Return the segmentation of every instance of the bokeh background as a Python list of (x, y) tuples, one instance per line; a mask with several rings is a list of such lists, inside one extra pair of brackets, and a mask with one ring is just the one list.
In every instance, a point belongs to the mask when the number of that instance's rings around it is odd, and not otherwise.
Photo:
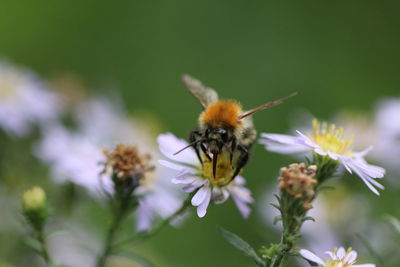
[[(399, 1), (349, 1), (324, 2), (312, 1), (290, 2), (248, 1), (17, 1), (2, 0), (0, 11), (0, 56), (4, 59), (32, 70), (57, 90), (67, 91), (74, 87), (82, 90), (84, 95), (119, 95), (127, 114), (151, 123), (154, 132), (171, 132), (184, 139), (196, 125), (201, 106), (187, 93), (180, 80), (181, 73), (189, 73), (216, 89), (222, 97), (238, 99), (247, 109), (296, 91), (300, 94), (278, 107), (256, 114), (255, 123), (258, 131), (284, 133), (296, 126), (308, 127), (305, 119), (308, 115), (330, 120), (343, 109), (372, 118), (377, 101), (384, 97), (399, 97), (400, 28)], [(279, 231), (266, 221), (272, 221), (273, 215), (266, 212), (269, 200), (265, 195), (274, 191), (279, 168), (294, 161), (294, 158), (278, 155), (265, 151), (261, 145), (255, 145), (250, 162), (244, 172), (255, 199), (252, 215), (244, 221), (230, 200), (224, 205), (210, 207), (205, 218), (198, 219), (193, 212), (179, 228), (168, 227), (162, 233), (132, 250), (144, 256), (157, 266), (252, 266), (252, 262), (224, 241), (215, 227), (219, 225), (240, 235), (256, 247), (278, 241)], [(19, 195), (32, 185), (41, 185), (47, 190), (53, 211), (52, 228), (62, 227), (65, 220), (79, 221), (79, 231), (96, 236), (100, 241), (109, 221), (107, 208), (89, 195), (83, 188), (55, 183), (50, 176), (49, 167), (32, 156), (32, 146), (41, 135), (38, 131), (27, 137), (14, 139), (2, 133), (1, 164), (1, 177), (0, 264), (15, 266), (41, 266), (41, 261), (23, 244), (23, 235), (27, 232), (19, 211)], [(383, 249), (378, 237), (388, 233), (387, 245), (396, 241), (384, 219), (387, 214), (399, 217), (399, 188), (383, 182), (386, 188), (380, 197), (373, 195), (357, 177), (347, 176), (332, 183), (339, 188), (334, 192), (327, 192), (325, 197), (332, 207), (345, 206), (350, 199), (360, 199), (352, 210), (329, 209), (329, 214), (337, 228), (338, 240), (358, 250), (366, 262), (374, 260), (369, 250), (354, 236), (357, 230), (368, 237), (375, 236), (373, 246), (384, 257), (391, 251)], [(385, 266), (399, 266), (398, 258), (392, 257)], [(134, 231), (133, 223), (128, 221), (124, 227), (127, 234)], [(392, 180), (400, 179), (400, 174), (388, 173)], [(363, 219), (356, 220), (351, 216), (357, 216), (362, 209)], [(129, 266), (116, 260), (113, 266)], [(360, 221), (365, 222), (359, 227), (352, 224)]]

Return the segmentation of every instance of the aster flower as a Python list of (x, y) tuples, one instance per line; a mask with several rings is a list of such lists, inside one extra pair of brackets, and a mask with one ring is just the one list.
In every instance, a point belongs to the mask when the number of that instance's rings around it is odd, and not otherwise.
[(159, 135), (158, 142), (161, 153), (168, 159), (166, 160), (159, 160), (159, 163), (171, 169), (176, 171), (176, 177), (171, 181), (175, 184), (180, 184), (184, 185), (183, 190), (188, 193), (196, 192), (191, 201), (192, 205), (197, 207), (197, 216), (204, 217), (208, 207), (211, 202), (217, 204), (222, 204), (231, 196), (243, 217), (246, 218), (250, 215), (250, 209), (247, 205), (253, 202), (249, 189), (244, 187), (245, 181), (243, 177), (239, 176), (231, 181), (233, 171), (228, 155), (224, 152), (218, 159), (216, 177), (213, 177), (212, 168), (212, 163), (204, 158), (202, 166), (194, 150), (189, 148), (176, 155), (172, 154), (189, 144), (185, 140), (179, 139), (170, 133)]
[(62, 105), (60, 97), (56, 94), (49, 91), (45, 84), (38, 79), (34, 74), (26, 70), (18, 68), (4, 61), (0, 61), (0, 127), (4, 129), (7, 134), (19, 137), (27, 135), (33, 125), (44, 125), (55, 120), (60, 114), (62, 110)]
[(352, 147), (353, 138), (346, 136), (343, 128), (337, 128), (333, 124), (328, 126), (325, 122), (321, 125), (317, 120), (313, 120), (313, 132), (305, 134), (299, 131), (296, 131), (298, 135), (294, 136), (278, 134), (271, 134), (263, 133), (260, 143), (265, 145), (267, 150), (285, 154), (294, 154), (312, 152), (317, 155), (329, 158), (344, 166), (348, 172), (357, 174), (369, 188), (373, 193), (380, 195), (376, 188), (384, 189), (384, 187), (374, 179), (383, 178), (385, 171), (383, 168), (373, 165), (367, 163), (364, 158), (373, 147), (370, 147), (361, 152), (353, 152)]
[[(96, 197), (101, 199), (104, 191), (113, 194), (113, 183), (108, 175), (99, 175), (105, 167), (100, 164), (107, 162), (107, 156), (103, 153), (104, 149), (111, 148), (120, 143), (140, 146), (140, 150), (153, 156), (153, 163), (157, 163), (157, 158), (161, 158), (155, 147), (154, 141), (150, 138), (151, 134), (146, 125), (138, 121), (128, 120), (123, 114), (119, 106), (105, 99), (97, 98), (83, 103), (77, 109), (76, 117), (78, 122), (77, 129), (73, 131), (61, 125), (53, 125), (47, 128), (35, 149), (36, 156), (49, 165), (53, 177), (56, 181), (61, 183), (69, 181), (86, 188)], [(146, 173), (146, 178), (134, 192), (139, 198), (139, 205), (136, 211), (136, 227), (138, 231), (149, 230), (157, 217), (165, 218), (171, 215), (180, 207), (182, 200), (182, 194), (169, 182), (168, 178), (172, 173), (169, 169), (162, 166), (156, 166), (155, 172)]]
[(318, 264), (318, 266), (325, 267), (375, 267), (375, 264), (355, 264), (357, 257), (357, 252), (352, 250), (350, 247), (347, 251), (342, 247), (336, 248), (331, 251), (326, 252), (330, 258), (326, 259), (325, 261), (313, 253), (307, 250), (303, 249), (298, 252), (306, 259), (310, 261)]

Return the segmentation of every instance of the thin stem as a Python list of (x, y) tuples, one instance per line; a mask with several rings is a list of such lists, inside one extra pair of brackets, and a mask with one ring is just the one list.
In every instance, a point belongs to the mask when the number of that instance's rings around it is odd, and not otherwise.
[(97, 267), (101, 267), (105, 266), (105, 264), (107, 257), (111, 254), (112, 248), (112, 244), (114, 240), (117, 229), (120, 227), (122, 221), (126, 214), (127, 210), (126, 208), (122, 207), (121, 207), (118, 212), (114, 215), (112, 223), (107, 233), (104, 245), (103, 251), (100, 256), (97, 262)]
[(182, 214), (190, 205), (190, 201), (193, 195), (191, 193), (184, 201), (181, 206), (180, 208), (167, 218), (162, 221), (150, 231), (146, 232), (139, 233), (136, 235), (130, 238), (117, 242), (112, 245), (112, 249), (115, 249), (129, 243), (137, 241), (143, 241), (148, 239), (154, 236), (160, 232), (165, 226), (169, 225), (171, 221), (172, 221), (178, 216)]
[(47, 265), (53, 264), (52, 263), (52, 261), (48, 252), (47, 248), (47, 244), (46, 240), (45, 235), (42, 229), (38, 229), (36, 232), (37, 238), (41, 246), (41, 255), (45, 261)]

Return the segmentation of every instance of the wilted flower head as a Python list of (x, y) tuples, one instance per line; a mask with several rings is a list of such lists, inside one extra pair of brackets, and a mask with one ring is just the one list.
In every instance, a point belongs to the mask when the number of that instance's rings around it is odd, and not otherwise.
[(346, 135), (343, 128), (338, 128), (334, 125), (329, 125), (325, 123), (320, 124), (317, 120), (313, 120), (313, 131), (305, 134), (297, 130), (298, 136), (294, 136), (278, 134), (263, 134), (260, 143), (265, 145), (267, 150), (287, 154), (292, 154), (305, 153), (312, 151), (317, 157), (327, 157), (334, 161), (343, 165), (350, 173), (355, 172), (363, 181), (375, 194), (380, 195), (376, 188), (384, 189), (384, 187), (374, 179), (379, 178), (383, 178), (385, 171), (383, 168), (369, 164), (365, 161), (364, 156), (373, 148), (370, 147), (361, 152), (356, 152), (352, 150), (352, 142), (353, 138)]
[(145, 172), (153, 170), (155, 166), (150, 166), (149, 162), (151, 158), (151, 155), (147, 153), (143, 154), (140, 154), (136, 146), (129, 146), (118, 144), (111, 152), (106, 149), (103, 151), (106, 157), (105, 170), (110, 169), (112, 173), (116, 175), (119, 179), (126, 179), (136, 175), (139, 179), (143, 178)]
[(316, 174), (317, 166), (313, 165), (307, 167), (304, 163), (294, 163), (286, 167), (280, 168), (280, 173), (279, 182), (278, 186), (281, 191), (285, 191), (294, 197), (299, 199), (301, 198), (308, 199), (314, 196), (314, 188), (318, 181), (314, 178)]
[(318, 264), (318, 266), (327, 267), (375, 267), (375, 264), (355, 264), (357, 257), (357, 252), (352, 250), (352, 248), (348, 248), (347, 251), (342, 247), (333, 249), (332, 251), (325, 252), (331, 257), (325, 260), (325, 261), (320, 258), (313, 253), (307, 250), (303, 249), (298, 252), (306, 259), (310, 261)]
[(47, 124), (55, 119), (59, 116), (62, 109), (61, 100), (59, 96), (49, 91), (44, 83), (40, 81), (34, 74), (26, 70), (18, 68), (4, 61), (0, 61), (0, 127), (4, 129), (8, 134), (18, 136), (23, 136), (27, 134), (33, 125), (42, 125)]
[(199, 217), (204, 217), (210, 202), (217, 204), (223, 203), (231, 196), (242, 215), (246, 218), (250, 214), (250, 209), (247, 205), (253, 202), (250, 191), (244, 187), (245, 181), (243, 177), (237, 176), (232, 180), (234, 170), (227, 152), (225, 151), (218, 157), (216, 173), (214, 178), (212, 162), (205, 157), (203, 159), (203, 166), (200, 162), (196, 155), (195, 151), (191, 148), (186, 149), (177, 155), (174, 155), (175, 152), (188, 145), (186, 141), (176, 138), (173, 134), (161, 134), (158, 138), (160, 150), (169, 160), (159, 160), (159, 163), (177, 172), (175, 178), (171, 181), (176, 184), (180, 184), (184, 185), (183, 190), (188, 193), (195, 192), (191, 202), (193, 206), (197, 206), (197, 213)]

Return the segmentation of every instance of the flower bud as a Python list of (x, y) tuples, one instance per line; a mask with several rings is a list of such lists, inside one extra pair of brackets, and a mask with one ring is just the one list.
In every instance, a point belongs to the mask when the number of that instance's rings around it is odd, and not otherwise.
[(42, 228), (45, 221), (47, 217), (47, 204), (46, 195), (44, 191), (41, 187), (36, 186), (26, 191), (25, 191), (22, 197), (22, 205), (23, 213), (29, 222), (34, 228), (38, 230)]
[(318, 181), (315, 178), (317, 168), (314, 164), (307, 167), (304, 163), (294, 163), (286, 167), (280, 169), (279, 185), (278, 185), (281, 191), (285, 191), (292, 196), (297, 199), (311, 199), (314, 195), (314, 188)]

